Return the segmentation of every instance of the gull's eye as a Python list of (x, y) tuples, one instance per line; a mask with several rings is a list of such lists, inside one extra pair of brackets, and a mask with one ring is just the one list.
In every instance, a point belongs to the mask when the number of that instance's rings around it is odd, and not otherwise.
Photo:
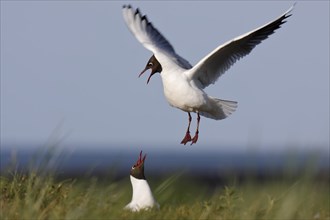
[(148, 66), (153, 66), (153, 64), (154, 63), (150, 62), (149, 61)]

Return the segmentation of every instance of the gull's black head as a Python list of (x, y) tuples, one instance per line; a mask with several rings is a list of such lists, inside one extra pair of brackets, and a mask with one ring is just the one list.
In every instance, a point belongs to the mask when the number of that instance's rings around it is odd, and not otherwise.
[(139, 157), (137, 161), (132, 167), (130, 173), (130, 175), (138, 179), (146, 179), (144, 173), (144, 162), (146, 158), (146, 153), (142, 158), (142, 152), (141, 150)]
[(148, 61), (146, 66), (143, 71), (139, 74), (139, 78), (146, 70), (151, 69), (151, 73), (149, 77), (148, 76), (147, 84), (149, 83), (150, 79), (152, 76), (153, 75), (158, 72), (161, 73), (162, 69), (162, 67), (160, 63), (158, 61), (154, 55), (148, 60)]

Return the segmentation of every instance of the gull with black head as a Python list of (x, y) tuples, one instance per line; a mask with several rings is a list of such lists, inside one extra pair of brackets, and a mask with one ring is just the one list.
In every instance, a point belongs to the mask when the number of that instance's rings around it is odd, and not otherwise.
[(130, 173), (130, 179), (133, 191), (132, 198), (131, 202), (125, 206), (125, 209), (135, 212), (142, 210), (147, 210), (152, 208), (156, 208), (159, 209), (159, 205), (154, 198), (151, 190), (144, 173), (144, 164), (146, 157), (146, 153), (143, 157), (142, 155), (142, 150), (137, 161), (132, 167)]
[[(189, 120), (187, 130), (181, 144), (185, 144), (189, 142), (192, 144), (197, 143), (199, 131), (200, 115), (209, 118), (217, 120), (224, 119), (233, 113), (237, 107), (237, 102), (216, 98), (208, 95), (203, 89), (211, 84), (215, 83), (219, 77), (223, 74), (237, 61), (251, 52), (255, 46), (259, 44), (266, 39), (284, 24), (287, 18), (291, 16), (291, 12), (294, 6), (274, 20), (258, 28), (231, 40), (219, 46), (203, 58), (194, 66), (177, 54), (172, 46), (169, 42), (153, 25), (146, 16), (141, 14), (138, 8), (136, 10), (129, 5), (123, 5), (123, 17), (129, 29), (140, 43), (147, 49), (153, 53), (139, 77), (147, 70), (151, 68), (151, 72), (148, 78), (147, 84), (155, 73), (160, 73), (163, 84), (164, 95), (170, 105), (188, 113)], [(193, 139), (190, 135), (191, 112), (197, 113), (197, 127)]]

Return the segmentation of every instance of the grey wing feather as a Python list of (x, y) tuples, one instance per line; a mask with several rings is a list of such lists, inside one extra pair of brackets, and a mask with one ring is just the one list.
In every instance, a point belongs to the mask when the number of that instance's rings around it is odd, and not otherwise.
[(233, 65), (237, 61), (251, 52), (255, 46), (259, 44), (266, 39), (278, 29), (285, 23), (287, 18), (291, 16), (290, 12), (293, 10), (293, 5), (290, 9), (278, 18), (271, 22), (263, 26), (245, 34), (238, 37), (222, 45), (217, 48), (204, 58), (191, 69), (190, 73), (190, 77), (196, 79), (200, 82), (202, 89), (213, 83)]
[(165, 54), (172, 59), (172, 60), (183, 68), (188, 69), (192, 67), (190, 63), (183, 58), (177, 55), (174, 49), (167, 39), (158, 31), (148, 19), (146, 15), (142, 15), (138, 9), (134, 10), (130, 5), (123, 5), (123, 16), (126, 23), (129, 29), (139, 42), (146, 48), (154, 53), (154, 54), (161, 53)]

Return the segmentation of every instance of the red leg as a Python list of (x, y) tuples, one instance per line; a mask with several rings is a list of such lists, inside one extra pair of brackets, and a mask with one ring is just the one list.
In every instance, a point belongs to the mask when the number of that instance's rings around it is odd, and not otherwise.
[(200, 116), (198, 112), (197, 115), (197, 128), (195, 134), (196, 135), (192, 138), (191, 142), (192, 141), (191, 145), (197, 142), (198, 138), (199, 130)]
[(189, 120), (189, 122), (185, 137), (183, 139), (181, 142), (181, 144), (185, 144), (184, 145), (188, 142), (192, 140), (190, 134), (190, 126), (192, 118), (190, 114), (190, 112), (188, 112)]

